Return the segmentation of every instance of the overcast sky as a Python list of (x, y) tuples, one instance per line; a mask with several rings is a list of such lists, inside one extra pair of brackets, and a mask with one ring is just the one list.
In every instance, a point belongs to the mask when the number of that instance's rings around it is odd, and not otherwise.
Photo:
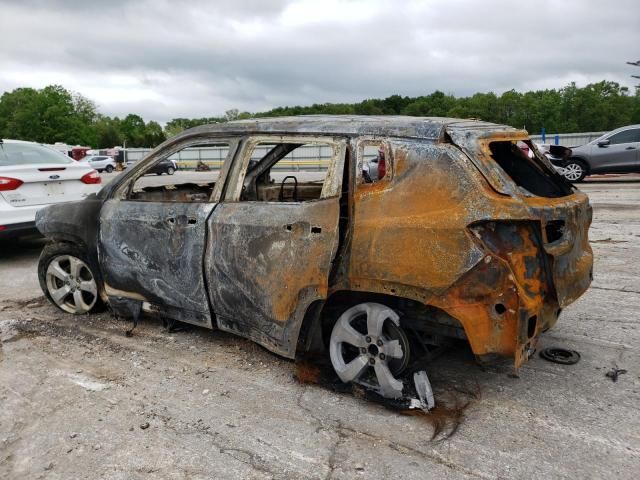
[(421, 1), (335, 0), (221, 0), (215, 1), (113, 0), (102, 2), (87, 0), (0, 0), (0, 93), (25, 85), (38, 88), (57, 83), (93, 99), (102, 113), (121, 116), (133, 112), (162, 123), (174, 117), (217, 116), (232, 108), (255, 112), (286, 105), (307, 105), (316, 102), (351, 102), (394, 94), (418, 96), (437, 89), (460, 96), (477, 92), (558, 88), (574, 81), (579, 85), (607, 79), (632, 87), (631, 74), (640, 74), (640, 69), (626, 65), (625, 61), (640, 60), (640, 1), (540, 0), (526, 2), (502, 0), (425, 0)]

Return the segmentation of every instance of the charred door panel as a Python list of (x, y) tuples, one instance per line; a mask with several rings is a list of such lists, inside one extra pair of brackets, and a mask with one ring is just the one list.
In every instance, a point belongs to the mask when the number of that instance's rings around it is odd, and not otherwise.
[(220, 328), (250, 338), (277, 353), (291, 357), (295, 352), (295, 340), (307, 306), (316, 299), (326, 298), (329, 273), (338, 243), (339, 199), (335, 197), (316, 201), (297, 203), (244, 202), (219, 204), (210, 218), (205, 268), (213, 308)]
[(170, 203), (109, 200), (105, 203), (101, 213), (100, 246), (99, 250), (107, 294), (113, 297), (133, 298), (146, 301), (162, 309), (166, 316), (187, 322), (211, 327), (211, 316), (202, 268), (206, 233), (206, 221), (215, 205), (211, 203)]

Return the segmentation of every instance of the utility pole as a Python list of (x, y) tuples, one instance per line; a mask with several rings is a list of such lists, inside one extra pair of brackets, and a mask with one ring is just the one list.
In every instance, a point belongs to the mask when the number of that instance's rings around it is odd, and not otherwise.
[[(640, 60), (639, 60), (635, 62), (625, 62), (629, 65), (640, 67)], [(640, 75), (631, 75), (632, 78), (640, 79)], [(640, 85), (637, 85), (636, 88), (640, 88)]]

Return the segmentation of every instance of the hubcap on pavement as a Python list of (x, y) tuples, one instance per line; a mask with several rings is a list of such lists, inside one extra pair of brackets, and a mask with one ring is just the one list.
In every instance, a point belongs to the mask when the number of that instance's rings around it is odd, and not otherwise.
[[(356, 382), (372, 388), (386, 398), (398, 398), (402, 396), (403, 383), (394, 377), (392, 370), (399, 373), (406, 365), (408, 358), (408, 345), (406, 339), (399, 326), (399, 317), (393, 310), (384, 305), (376, 303), (363, 303), (349, 309), (337, 321), (333, 329), (330, 342), (330, 357), (334, 369), (343, 382)], [(378, 385), (370, 384), (367, 379), (372, 369)]]
[(91, 270), (82, 260), (70, 255), (61, 255), (56, 257), (50, 262), (46, 272), (46, 284), (48, 292), (55, 303), (64, 311), (75, 314), (87, 313), (95, 304), (97, 300), (97, 286)]

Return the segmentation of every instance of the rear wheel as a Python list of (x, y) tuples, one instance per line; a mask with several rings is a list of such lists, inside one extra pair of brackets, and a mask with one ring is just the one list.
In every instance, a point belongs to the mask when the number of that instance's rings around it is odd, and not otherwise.
[(97, 309), (101, 306), (96, 278), (83, 250), (74, 244), (60, 242), (46, 245), (41, 254), (38, 267), (39, 282), (43, 291), (49, 300), (63, 311), (73, 314), (83, 314), (91, 312)]
[(330, 356), (333, 368), (344, 383), (355, 382), (370, 388), (386, 398), (401, 398), (404, 384), (395, 377), (403, 372), (408, 365), (410, 353), (408, 340), (400, 326), (398, 313), (386, 306), (378, 303), (367, 302), (356, 305), (343, 313), (333, 327), (330, 342)]
[(175, 173), (175, 169), (172, 167), (168, 167), (167, 172), (168, 175), (173, 175)]
[(582, 161), (578, 160), (571, 159), (568, 164), (564, 168), (563, 174), (568, 181), (575, 182), (579, 182), (583, 180), (586, 176), (588, 171), (587, 167)]

